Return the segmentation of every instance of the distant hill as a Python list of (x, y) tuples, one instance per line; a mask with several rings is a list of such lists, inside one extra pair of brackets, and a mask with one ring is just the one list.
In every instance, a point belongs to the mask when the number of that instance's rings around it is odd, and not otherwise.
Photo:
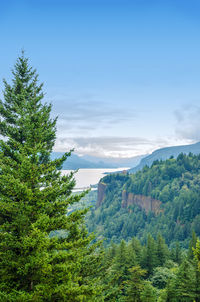
[(189, 145), (176, 146), (159, 149), (155, 151), (151, 154), (141, 159), (140, 163), (136, 166), (130, 169), (129, 172), (130, 173), (134, 173), (140, 170), (145, 166), (151, 166), (154, 161), (159, 160), (165, 160), (171, 157), (172, 156), (175, 158), (177, 158), (180, 153), (189, 154), (190, 152), (196, 155), (199, 154), (200, 154), (200, 142), (197, 143)]
[[(63, 170), (71, 170), (91, 168), (115, 168), (128, 167), (132, 167), (138, 164), (143, 156), (138, 156), (130, 158), (103, 158), (86, 155), (84, 156), (77, 156), (79, 155), (73, 153), (64, 163), (63, 166)], [(52, 152), (52, 156), (51, 154), (52, 159), (59, 158), (65, 153), (61, 152)]]
[[(65, 170), (71, 170), (91, 168), (115, 168), (115, 165), (110, 164), (112, 163), (96, 162), (97, 163), (89, 161), (75, 154), (72, 154), (64, 163), (62, 169)], [(64, 154), (63, 152), (53, 152), (52, 155), (52, 159), (58, 158)]]
[(141, 155), (128, 158), (104, 157), (97, 157), (88, 155), (84, 155), (82, 158), (95, 163), (102, 162), (112, 165), (113, 165), (117, 168), (124, 167), (134, 167), (140, 163), (141, 159), (148, 155), (146, 155), (145, 153), (145, 155)]

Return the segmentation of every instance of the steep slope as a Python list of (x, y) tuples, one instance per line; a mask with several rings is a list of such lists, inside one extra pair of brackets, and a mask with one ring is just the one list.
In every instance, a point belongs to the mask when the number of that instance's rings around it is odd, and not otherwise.
[(95, 209), (93, 208), (87, 222), (90, 231), (96, 231), (98, 237), (102, 238), (106, 238), (107, 242), (111, 240), (118, 242), (122, 239), (128, 240), (137, 235), (140, 239), (145, 240), (149, 232), (155, 237), (159, 231), (168, 243), (173, 245), (174, 241), (179, 241), (182, 245), (186, 247), (193, 230), (200, 236), (200, 155), (196, 156), (191, 154), (187, 155), (180, 154), (176, 159), (172, 158), (165, 161), (155, 161), (151, 168), (145, 166), (143, 170), (131, 175), (114, 174), (104, 177), (99, 185), (98, 201)]
[(165, 160), (171, 157), (172, 155), (174, 158), (178, 158), (177, 157), (180, 153), (189, 154), (190, 152), (194, 154), (200, 154), (200, 142), (197, 143), (189, 145), (178, 146), (168, 147), (156, 150), (151, 154), (143, 158), (137, 166), (129, 170), (129, 173), (134, 173), (140, 170), (145, 166), (151, 166), (154, 161), (157, 160)]

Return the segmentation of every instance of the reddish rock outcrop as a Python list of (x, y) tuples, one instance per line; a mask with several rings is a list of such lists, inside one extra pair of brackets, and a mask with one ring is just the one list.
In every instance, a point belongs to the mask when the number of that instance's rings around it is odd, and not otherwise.
[(106, 183), (100, 182), (98, 184), (98, 195), (97, 200), (96, 207), (98, 207), (102, 204), (105, 197), (106, 186), (108, 185), (104, 184)]
[(156, 215), (160, 213), (161, 211), (160, 207), (161, 203), (161, 201), (157, 200), (154, 199), (149, 196), (140, 195), (132, 194), (134, 193), (129, 193), (124, 190), (122, 193), (122, 206), (123, 208), (127, 208), (132, 205), (137, 205), (143, 209), (144, 209), (146, 213), (150, 212), (151, 211), (155, 213)]
[[(122, 202), (121, 204), (123, 208), (127, 208), (132, 205), (136, 205), (145, 210), (146, 214), (147, 213), (151, 211), (157, 215), (161, 212), (162, 212), (162, 209), (160, 207), (162, 203), (161, 202), (161, 201), (154, 199), (149, 196), (142, 195), (138, 195), (133, 193), (128, 193), (127, 191), (123, 190), (122, 193)], [(102, 205), (103, 202), (105, 198), (106, 193), (106, 189), (107, 185), (105, 183), (101, 182), (99, 182), (98, 187), (98, 195), (97, 199), (96, 208), (97, 208)]]

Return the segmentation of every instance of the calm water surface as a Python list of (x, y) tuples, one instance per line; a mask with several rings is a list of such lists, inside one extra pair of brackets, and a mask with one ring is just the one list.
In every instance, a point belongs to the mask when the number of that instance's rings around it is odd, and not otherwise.
[[(90, 187), (90, 185), (94, 185), (98, 183), (101, 178), (105, 176), (104, 172), (105, 173), (120, 171), (126, 170), (130, 168), (125, 167), (127, 168), (108, 169), (79, 169), (79, 170), (75, 175), (76, 182), (76, 186), (75, 189), (84, 189)], [(62, 174), (65, 175), (70, 173), (72, 171), (70, 170), (62, 170)]]

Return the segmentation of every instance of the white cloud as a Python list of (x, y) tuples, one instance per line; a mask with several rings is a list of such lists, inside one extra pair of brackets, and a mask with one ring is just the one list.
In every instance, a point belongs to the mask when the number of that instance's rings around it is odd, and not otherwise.
[(159, 148), (169, 145), (168, 141), (162, 139), (156, 140), (149, 140), (144, 138), (136, 137), (73, 137), (75, 138), (66, 137), (58, 138), (56, 142), (55, 151), (66, 151), (72, 148), (74, 148), (76, 152), (80, 155), (85, 155), (85, 154), (102, 157), (130, 157), (149, 153)]
[(176, 123), (177, 121), (175, 131), (177, 138), (181, 139), (185, 139), (189, 142), (195, 142), (200, 141), (200, 106), (189, 104), (184, 106), (180, 109), (175, 111)]

